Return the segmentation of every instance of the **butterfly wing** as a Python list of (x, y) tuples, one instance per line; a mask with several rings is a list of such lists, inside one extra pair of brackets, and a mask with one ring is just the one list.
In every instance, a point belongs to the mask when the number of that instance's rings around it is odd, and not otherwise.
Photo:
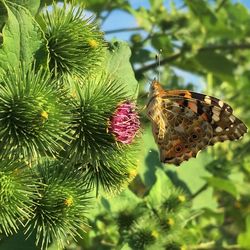
[(165, 163), (171, 163), (177, 165), (184, 161), (196, 156), (198, 152), (207, 146), (213, 135), (212, 128), (210, 124), (197, 114), (187, 107), (183, 108), (179, 104), (168, 99), (163, 99), (157, 96), (154, 101), (152, 101), (148, 107), (148, 115), (151, 120), (153, 133), (155, 140), (158, 145), (160, 153), (160, 160)]
[(247, 132), (247, 129), (243, 122), (242, 122), (232, 114), (232, 108), (228, 105), (216, 98), (197, 93), (184, 90), (179, 90), (165, 91), (158, 82), (154, 81), (152, 84), (149, 101), (147, 107), (147, 114), (152, 123), (153, 134), (160, 151), (160, 157), (162, 162), (178, 165), (183, 161), (196, 156), (198, 152), (206, 147), (206, 146), (211, 145), (218, 141), (233, 140), (237, 140)]
[[(233, 109), (227, 104), (220, 100), (216, 98), (198, 93), (187, 91), (179, 91), (179, 95), (173, 95), (170, 90), (168, 93), (168, 99), (179, 104), (182, 107), (187, 107), (207, 121), (211, 124), (213, 131), (213, 136), (208, 145), (212, 145), (217, 142), (222, 142), (226, 140), (238, 140), (247, 132), (247, 128), (245, 124), (239, 119), (233, 115)], [(182, 95), (185, 92), (186, 97)]]

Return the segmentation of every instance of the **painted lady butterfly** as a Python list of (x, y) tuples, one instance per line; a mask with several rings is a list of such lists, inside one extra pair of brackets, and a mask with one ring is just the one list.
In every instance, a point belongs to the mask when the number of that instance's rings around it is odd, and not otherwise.
[(186, 90), (164, 90), (158, 81), (154, 80), (151, 85), (148, 104), (147, 105), (147, 115), (150, 119), (152, 123), (153, 134), (156, 142), (159, 148), (161, 162), (179, 165), (184, 161), (196, 156), (199, 151), (217, 142), (222, 142), (226, 140), (238, 140), (247, 132), (247, 128), (244, 123), (234, 116), (232, 108), (227, 104), (216, 98)]

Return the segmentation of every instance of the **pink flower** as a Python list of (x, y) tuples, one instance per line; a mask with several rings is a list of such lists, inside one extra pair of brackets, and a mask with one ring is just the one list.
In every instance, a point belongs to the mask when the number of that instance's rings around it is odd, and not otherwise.
[(140, 126), (140, 123), (138, 114), (135, 110), (135, 104), (131, 102), (127, 101), (126, 101), (118, 105), (118, 106), (116, 110), (110, 120), (109, 131), (115, 136), (116, 140), (121, 142), (124, 144), (130, 144), (134, 138)]

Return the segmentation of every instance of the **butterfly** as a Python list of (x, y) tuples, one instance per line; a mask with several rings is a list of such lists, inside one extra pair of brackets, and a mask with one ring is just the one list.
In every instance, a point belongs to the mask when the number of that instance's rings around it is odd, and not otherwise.
[(174, 164), (178, 166), (184, 161), (196, 156), (199, 151), (204, 149), (208, 146), (218, 142), (222, 142), (226, 140), (239, 140), (247, 131), (247, 127), (243, 122), (233, 115), (233, 110), (229, 105), (216, 98), (202, 94), (186, 90), (164, 90), (157, 80), (152, 80), (147, 107), (147, 115), (151, 121), (152, 125), (152, 129), (155, 141), (158, 145), (161, 162)]

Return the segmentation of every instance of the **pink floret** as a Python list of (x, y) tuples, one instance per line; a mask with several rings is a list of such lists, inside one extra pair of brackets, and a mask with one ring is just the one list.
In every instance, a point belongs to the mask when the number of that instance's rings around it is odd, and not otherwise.
[(130, 144), (133, 140), (138, 130), (139, 130), (140, 124), (138, 113), (135, 110), (135, 104), (128, 101), (126, 101), (119, 105), (116, 110), (111, 119), (110, 122), (109, 130), (113, 133), (117, 141), (119, 141), (123, 143), (124, 144)]

